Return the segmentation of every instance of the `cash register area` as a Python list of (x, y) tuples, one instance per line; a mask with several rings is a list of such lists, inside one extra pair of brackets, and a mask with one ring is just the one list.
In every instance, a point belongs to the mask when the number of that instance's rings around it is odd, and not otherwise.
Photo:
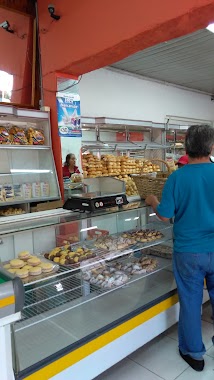
[(214, 376), (214, 347), (211, 339), (214, 331), (213, 326), (213, 322), (211, 318), (212, 313), (210, 304), (206, 303), (203, 307), (202, 322), (202, 328), (204, 344), (207, 350), (205, 357), (205, 367), (203, 372), (196, 372), (188, 366), (188, 364), (181, 359), (178, 352), (177, 324), (172, 327), (164, 333), (145, 345), (141, 348), (96, 378), (95, 380), (161, 380), (213, 380)]

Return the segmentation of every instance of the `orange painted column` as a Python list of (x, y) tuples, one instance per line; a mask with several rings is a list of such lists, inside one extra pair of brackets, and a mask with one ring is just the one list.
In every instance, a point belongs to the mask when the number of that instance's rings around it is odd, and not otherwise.
[(62, 198), (64, 194), (63, 183), (62, 161), (61, 152), (61, 145), (60, 138), (58, 134), (58, 125), (57, 110), (56, 101), (57, 83), (57, 79), (55, 73), (53, 73), (43, 77), (43, 91), (44, 105), (50, 107), (51, 111), (50, 115), (51, 119), (51, 133), (52, 145), (54, 157), (58, 178), (59, 183), (62, 196)]

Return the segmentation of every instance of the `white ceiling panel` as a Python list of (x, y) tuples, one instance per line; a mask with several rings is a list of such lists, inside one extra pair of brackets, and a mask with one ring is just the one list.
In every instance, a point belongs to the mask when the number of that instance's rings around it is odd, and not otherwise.
[(210, 94), (214, 94), (214, 34), (205, 29), (186, 36), (163, 43), (139, 52), (123, 60), (112, 65), (115, 68), (146, 77), (179, 85), (209, 93)]

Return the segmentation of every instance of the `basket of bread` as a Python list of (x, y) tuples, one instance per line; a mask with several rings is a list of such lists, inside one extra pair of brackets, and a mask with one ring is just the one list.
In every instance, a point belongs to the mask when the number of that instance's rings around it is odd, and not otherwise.
[[(166, 161), (158, 159), (154, 159), (156, 160), (150, 160), (150, 165), (146, 164), (146, 160), (144, 165), (142, 166), (141, 173), (132, 177), (136, 185), (139, 194), (142, 199), (145, 199), (148, 195), (152, 194), (157, 196), (159, 200), (160, 199), (161, 199), (163, 188), (168, 177), (171, 173), (170, 167)], [(164, 164), (167, 170), (165, 171), (161, 171), (159, 166), (160, 164)], [(156, 172), (155, 170), (156, 166), (158, 168)], [(145, 165), (147, 166), (145, 171)], [(158, 166), (157, 164), (158, 161)]]

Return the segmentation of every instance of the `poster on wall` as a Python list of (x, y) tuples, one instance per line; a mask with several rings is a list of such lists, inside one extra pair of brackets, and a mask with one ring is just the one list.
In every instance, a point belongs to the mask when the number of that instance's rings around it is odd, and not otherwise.
[(69, 94), (57, 92), (57, 101), (58, 123), (58, 130), (59, 136), (64, 137), (82, 137), (81, 123), (80, 102), (80, 98), (79, 94)]

